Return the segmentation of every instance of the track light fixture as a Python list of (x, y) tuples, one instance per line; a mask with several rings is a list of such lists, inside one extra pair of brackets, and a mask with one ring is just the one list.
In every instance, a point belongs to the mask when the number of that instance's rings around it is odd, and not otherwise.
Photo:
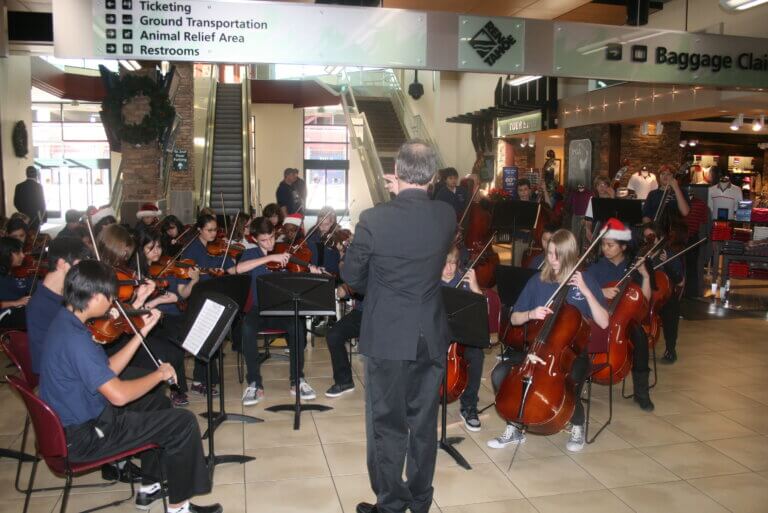
[(759, 118), (755, 118), (752, 125), (752, 130), (756, 132), (762, 130), (765, 126), (765, 116), (764, 114), (759, 116)]
[(730, 130), (735, 131), (737, 131), (743, 126), (744, 122), (744, 115), (743, 113), (739, 113), (738, 115), (733, 121), (730, 126)]

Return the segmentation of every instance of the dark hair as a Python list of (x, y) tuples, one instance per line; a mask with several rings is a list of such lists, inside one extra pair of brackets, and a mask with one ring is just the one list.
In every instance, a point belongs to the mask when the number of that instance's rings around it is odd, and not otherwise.
[(26, 169), (26, 177), (29, 178), (37, 178), (38, 176), (38, 169), (34, 166), (28, 166)]
[(250, 232), (251, 236), (255, 237), (259, 235), (269, 234), (273, 233), (275, 228), (271, 221), (265, 216), (255, 218), (250, 224)]
[(65, 216), (65, 222), (68, 223), (78, 223), (82, 217), (82, 213), (77, 210), (73, 209), (71, 209), (66, 211)]
[(644, 223), (641, 227), (640, 231), (641, 235), (645, 232), (645, 230), (649, 229), (653, 231), (657, 239), (661, 239), (665, 234), (665, 232), (660, 224), (651, 220), (650, 222)]
[(202, 214), (200, 215), (199, 215), (196, 222), (196, 226), (200, 229), (202, 230), (205, 226), (207, 224), (212, 221), (216, 222), (216, 217), (212, 215), (208, 214)]
[(529, 179), (525, 178), (522, 178), (517, 181), (517, 187), (526, 186), (531, 187), (531, 183)]
[(263, 209), (262, 214), (263, 217), (269, 218), (275, 215), (277, 215), (279, 219), (279, 223), (282, 223), (284, 220), (282, 212), (278, 205), (275, 203), (271, 203), (266, 205)]
[(102, 260), (107, 263), (114, 266), (124, 265), (129, 262), (135, 248), (135, 242), (127, 228), (117, 224), (113, 224), (106, 227), (100, 232), (96, 238), (98, 252)]
[(80, 238), (70, 236), (65, 236), (54, 239), (48, 246), (48, 258), (50, 270), (55, 270), (57, 264), (59, 259), (63, 260), (70, 265), (74, 265), (75, 261), (89, 259), (91, 255), (90, 251)]
[[(162, 239), (160, 231), (156, 229), (146, 229), (144, 230), (140, 230), (135, 234), (136, 246), (136, 250), (142, 275), (146, 275), (149, 270), (149, 264), (147, 261), (144, 251), (144, 247), (151, 243), (160, 244)], [(131, 268), (136, 269), (136, 260), (134, 256), (130, 264)]]
[(108, 226), (117, 224), (117, 220), (114, 216), (110, 215), (102, 219), (93, 226), (93, 231), (95, 236), (98, 236), (103, 229)]
[(86, 309), (90, 300), (99, 293), (111, 300), (115, 295), (117, 290), (117, 281), (115, 273), (109, 265), (95, 260), (84, 260), (71, 267), (65, 278), (63, 293), (63, 299), (65, 306), (70, 306), (75, 312), (81, 312)]
[(294, 168), (286, 168), (284, 171), (284, 178), (289, 176), (290, 175), (294, 174), (298, 175), (299, 173), (298, 169)]
[(6, 234), (22, 229), (26, 232), (28, 228), (27, 224), (23, 220), (19, 218), (11, 218), (6, 226)]
[(23, 249), (23, 245), (21, 241), (12, 237), (0, 237), (0, 275), (8, 275), (12, 266), (12, 255), (15, 253), (20, 253)]
[(450, 177), (459, 177), (458, 173), (456, 169), (452, 167), (448, 167), (440, 170), (441, 176), (442, 179), (446, 179)]
[(422, 185), (426, 185), (432, 180), (437, 168), (437, 157), (434, 149), (425, 142), (417, 139), (412, 139), (402, 144), (397, 152), (395, 167), (396, 175), (408, 184)]
[(164, 218), (160, 224), (160, 230), (161, 234), (165, 234), (166, 231), (173, 226), (175, 226), (180, 234), (184, 230), (184, 226), (178, 218), (174, 215), (169, 215)]
[(542, 234), (543, 233), (553, 233), (562, 227), (558, 224), (554, 223), (549, 223), (544, 225)]

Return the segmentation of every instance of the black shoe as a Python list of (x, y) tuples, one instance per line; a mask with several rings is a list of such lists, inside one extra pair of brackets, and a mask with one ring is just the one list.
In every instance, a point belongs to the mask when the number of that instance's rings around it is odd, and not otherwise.
[(479, 432), (481, 429), (481, 423), (479, 419), (477, 409), (475, 408), (468, 408), (470, 409), (460, 411), (460, 415), (464, 422), (465, 427), (469, 430), (475, 432)]
[(189, 513), (223, 513), (223, 508), (220, 504), (216, 503), (212, 505), (207, 506), (203, 506), (197, 505), (190, 503), (189, 506)]
[(346, 393), (354, 391), (355, 387), (354, 383), (344, 384), (342, 385), (334, 383), (325, 393), (326, 397), (333, 398), (338, 397)]
[(652, 412), (655, 408), (655, 407), (650, 398), (651, 397), (639, 395), (635, 393), (633, 400), (639, 405), (642, 410), (648, 412)]
[(357, 505), (356, 509), (356, 513), (378, 513), (378, 509), (376, 505), (368, 503), (362, 502)]
[(164, 492), (162, 487), (159, 487), (155, 492), (151, 493), (147, 493), (139, 491), (136, 495), (135, 504), (136, 508), (142, 510), (149, 511), (154, 503), (162, 500)]
[[(109, 481), (117, 481), (125, 483), (130, 483), (132, 479), (133, 483), (141, 482), (142, 478), (140, 468), (128, 461), (122, 470), (115, 464), (106, 464), (101, 467), (102, 479)], [(128, 466), (130, 466), (130, 480), (129, 477)]]
[(672, 364), (676, 362), (677, 360), (677, 355), (675, 351), (666, 350), (664, 354), (661, 361), (666, 364)]

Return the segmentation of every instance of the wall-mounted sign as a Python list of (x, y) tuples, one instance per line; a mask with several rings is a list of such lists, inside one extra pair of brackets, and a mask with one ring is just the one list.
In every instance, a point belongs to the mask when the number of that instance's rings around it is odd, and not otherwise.
[(568, 148), (567, 163), (568, 169), (567, 184), (569, 188), (575, 189), (580, 184), (590, 184), (592, 181), (592, 142), (588, 139), (571, 140)]
[(172, 167), (173, 171), (188, 171), (188, 150), (175, 149), (173, 152), (172, 163)]
[(463, 70), (492, 71), (497, 72), (518, 73), (523, 71), (524, 56), (525, 20), (515, 18), (500, 18), (465, 16), (458, 16), (458, 23), (459, 38), (458, 43), (458, 69)]
[(298, 64), (319, 63), (342, 65), (380, 65), (386, 63), (393, 67), (424, 67), (426, 62), (426, 13), (393, 9), (352, 8), (284, 3), (199, 0), (92, 0), (94, 55), (109, 58), (190, 61), (294, 63)]
[(560, 75), (644, 82), (725, 86), (768, 87), (768, 39), (763, 39), (680, 32), (629, 27), (555, 22), (554, 75)]
[(536, 111), (525, 114), (498, 119), (496, 122), (496, 137), (504, 137), (521, 134), (540, 131), (542, 128), (542, 116), (541, 111)]
[(503, 167), (502, 174), (502, 187), (506, 192), (510, 193), (513, 198), (517, 199), (517, 185), (519, 169), (515, 166), (510, 166), (508, 167)]

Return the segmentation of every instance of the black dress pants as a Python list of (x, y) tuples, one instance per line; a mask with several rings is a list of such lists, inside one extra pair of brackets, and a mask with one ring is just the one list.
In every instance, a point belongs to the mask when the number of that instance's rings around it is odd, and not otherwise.
[(629, 325), (629, 335), (633, 345), (633, 366), (632, 368), (634, 373), (645, 373), (649, 372), (649, 344), (647, 336), (645, 332), (640, 325), (633, 323)]
[[(412, 513), (427, 513), (430, 507), (434, 490), (432, 484), (437, 453), (437, 428), (439, 397), (439, 389), (445, 370), (445, 357), (430, 358), (426, 342), (419, 338), (416, 361), (391, 360), (369, 357), (365, 360), (367, 460), (370, 482), (377, 499), (376, 504), (380, 513), (403, 513), (408, 507)], [(402, 480), (404, 463), (407, 481)]]
[(483, 369), (484, 353), (482, 349), (476, 347), (464, 346), (464, 357), (468, 365), (468, 381), (465, 390), (460, 397), (461, 408), (463, 411), (477, 409), (478, 401), (478, 393), (480, 388)]
[[(168, 483), (169, 500), (171, 504), (181, 503), (194, 496), (210, 493), (211, 483), (203, 452), (200, 433), (195, 414), (188, 410), (171, 408), (167, 398), (159, 394), (150, 393), (124, 407), (107, 406), (97, 419), (75, 426), (68, 426), (65, 430), (70, 458), (73, 462), (93, 460), (149, 443), (155, 443), (162, 448), (162, 459), (164, 474)], [(161, 474), (156, 454), (143, 453), (141, 466), (145, 484), (157, 482)]]
[(340, 385), (344, 385), (353, 384), (353, 379), (351, 365), (346, 347), (346, 342), (351, 339), (359, 337), (362, 318), (362, 311), (358, 310), (353, 310), (332, 325), (328, 332), (327, 337), (327, 343), (330, 354), (333, 371), (334, 383)]
[(673, 294), (660, 311), (665, 342), (665, 347), (668, 352), (675, 353), (678, 334), (680, 305), (677, 296)]

